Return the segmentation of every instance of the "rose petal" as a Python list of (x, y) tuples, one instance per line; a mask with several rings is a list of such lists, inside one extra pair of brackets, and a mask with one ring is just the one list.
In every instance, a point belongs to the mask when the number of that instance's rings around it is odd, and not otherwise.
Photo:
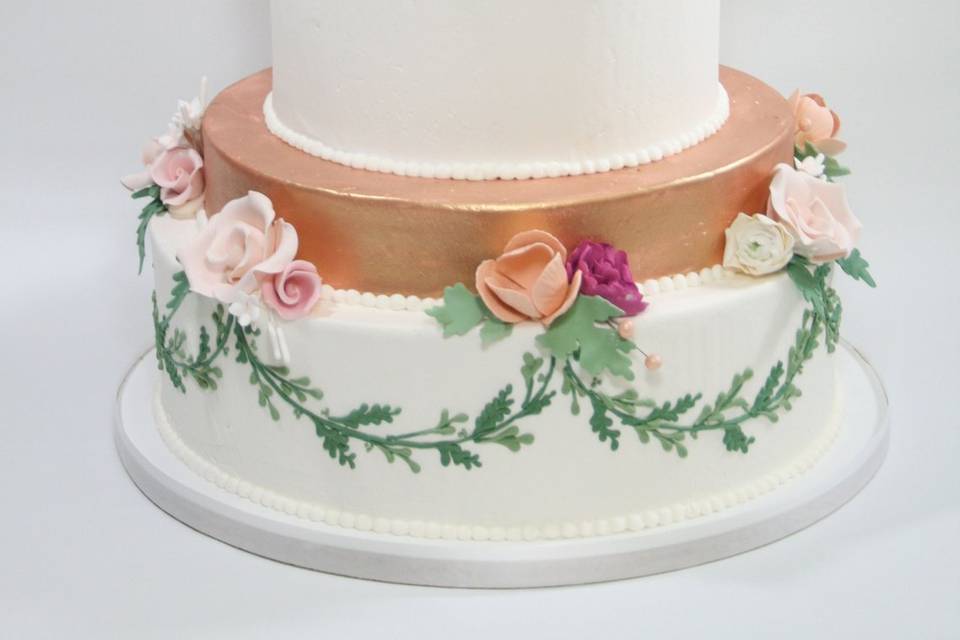
[(504, 249), (505, 254), (525, 246), (538, 243), (546, 245), (562, 256), (560, 257), (565, 261), (567, 257), (567, 253), (566, 249), (560, 241), (554, 236), (544, 231), (538, 230), (532, 230), (519, 233), (512, 238)]
[(149, 172), (150, 171), (143, 171), (143, 172), (122, 177), (121, 182), (125, 187), (131, 191), (138, 191), (154, 184)]
[(274, 221), (275, 213), (271, 200), (260, 192), (250, 191), (245, 198), (239, 198), (228, 203), (212, 219), (222, 215), (225, 220), (243, 222), (260, 229), (266, 229)]
[(204, 197), (202, 196), (189, 201), (182, 205), (176, 206), (168, 206), (168, 211), (171, 216), (176, 219), (183, 220), (195, 218), (200, 209), (202, 209), (204, 202)]
[(833, 139), (825, 139), (812, 143), (817, 150), (826, 155), (832, 157), (839, 155), (845, 151), (847, 147), (847, 144), (839, 140)]
[(544, 326), (548, 327), (557, 319), (564, 315), (573, 305), (576, 300), (580, 290), (582, 279), (582, 273), (578, 271), (574, 275), (573, 279), (570, 284), (568, 289), (566, 298), (559, 308), (551, 314), (544, 318), (542, 322)]
[(529, 319), (539, 319), (544, 315), (535, 307), (528, 291), (517, 289), (515, 284), (505, 277), (495, 272), (485, 278), (485, 283), (493, 293), (504, 305)]
[(498, 273), (509, 278), (520, 287), (527, 290), (531, 289), (546, 267), (557, 254), (552, 248), (542, 243), (536, 243), (515, 249), (503, 255), (496, 260)]
[(295, 228), (284, 220), (280, 219), (270, 226), (268, 233), (268, 239), (271, 245), (269, 251), (269, 257), (252, 269), (258, 275), (266, 275), (280, 273), (295, 259), (299, 244), (298, 235)]
[(481, 263), (477, 268), (475, 280), (477, 290), (482, 300), (491, 313), (501, 321), (512, 324), (521, 322), (528, 319), (503, 303), (492, 290), (487, 283), (488, 278), (494, 277), (496, 270), (496, 260), (488, 260)]
[(563, 259), (557, 253), (542, 271), (532, 288), (529, 289), (531, 301), (541, 316), (548, 316), (555, 312), (564, 302), (569, 287), (569, 283)]

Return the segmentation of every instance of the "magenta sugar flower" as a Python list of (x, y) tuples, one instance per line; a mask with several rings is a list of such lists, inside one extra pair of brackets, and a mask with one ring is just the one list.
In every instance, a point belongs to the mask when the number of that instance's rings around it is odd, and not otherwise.
[(644, 311), (647, 307), (630, 270), (627, 254), (623, 251), (615, 248), (608, 244), (591, 241), (582, 241), (570, 256), (566, 264), (568, 278), (572, 278), (576, 272), (580, 272), (582, 276), (581, 294), (602, 297), (622, 310), (626, 316), (634, 316)]

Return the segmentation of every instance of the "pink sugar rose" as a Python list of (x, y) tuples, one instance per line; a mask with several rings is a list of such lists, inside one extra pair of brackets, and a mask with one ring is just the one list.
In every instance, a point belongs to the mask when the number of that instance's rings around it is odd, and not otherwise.
[(836, 138), (841, 126), (839, 116), (828, 108), (824, 99), (816, 94), (801, 94), (798, 90), (789, 99), (796, 121), (795, 145), (802, 149), (808, 142), (821, 152), (829, 156), (836, 156), (845, 150), (846, 144)]
[(571, 255), (566, 266), (568, 277), (572, 278), (575, 273), (582, 273), (581, 294), (601, 297), (621, 309), (626, 316), (636, 316), (648, 308), (631, 273), (627, 255), (624, 251), (617, 249), (608, 244), (590, 241), (582, 241)]
[(205, 186), (203, 168), (203, 157), (192, 147), (176, 147), (162, 151), (150, 166), (150, 175), (154, 183), (161, 187), (161, 200), (175, 217), (190, 217), (201, 207)]
[(261, 293), (264, 303), (275, 311), (282, 318), (286, 320), (295, 320), (308, 316), (320, 297), (320, 290), (322, 282), (316, 268), (312, 263), (302, 260), (294, 260), (282, 272), (264, 280), (261, 285)]
[(824, 181), (797, 170), (787, 164), (779, 164), (776, 169), (770, 188), (770, 199), (768, 205), (768, 215), (785, 226), (795, 240), (794, 251), (816, 263), (824, 263), (849, 256), (858, 241), (862, 226), (851, 210), (843, 186)]
[(182, 219), (193, 218), (202, 207), (205, 187), (202, 156), (192, 147), (180, 146), (168, 147), (159, 140), (152, 139), (145, 146), (142, 152), (144, 171), (121, 178), (122, 184), (132, 191), (137, 191), (157, 183), (161, 188), (161, 200), (166, 206), (172, 217)]
[(157, 140), (151, 138), (144, 146), (141, 153), (141, 160), (144, 167), (143, 171), (138, 173), (129, 175), (121, 178), (121, 183), (127, 188), (132, 191), (138, 191), (154, 184), (151, 174), (151, 169), (153, 164), (157, 158), (165, 149)]
[(229, 305), (236, 298), (235, 289), (250, 295), (257, 291), (263, 281), (283, 272), (294, 259), (298, 248), (298, 237), (295, 228), (281, 219), (275, 220), (275, 214), (271, 201), (263, 194), (251, 191), (247, 196), (228, 202), (221, 212), (213, 216), (195, 238), (178, 252), (177, 257), (185, 271), (192, 291)]
[(476, 287), (487, 308), (501, 321), (512, 324), (530, 320), (540, 321), (547, 326), (568, 311), (576, 299), (581, 285), (582, 274), (578, 271), (569, 279), (565, 267), (567, 251), (557, 238), (546, 232), (535, 230), (518, 234), (512, 238), (499, 258), (482, 262), (476, 272)]

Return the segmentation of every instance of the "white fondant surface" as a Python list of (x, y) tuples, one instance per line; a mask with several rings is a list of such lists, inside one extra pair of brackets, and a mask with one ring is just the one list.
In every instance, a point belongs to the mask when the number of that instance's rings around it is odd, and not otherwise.
[(727, 96), (718, 83), (719, 0), (595, 0), (524, 0), (385, 2), (378, 0), (272, 0), (274, 90), (264, 107), (268, 125), (276, 135), (309, 153), (358, 168), (414, 176), (463, 179), (528, 178), (601, 172), (657, 161), (702, 141), (721, 127), (730, 112)]
[(127, 375), (118, 395), (115, 432), (116, 445), (130, 477), (156, 505), (197, 530), (245, 550), (283, 562), (322, 571), (376, 580), (438, 586), (473, 587), (533, 587), (586, 583), (627, 578), (690, 567), (759, 547), (794, 533), (825, 516), (854, 496), (872, 477), (887, 453), (888, 435), (886, 394), (871, 366), (846, 343), (838, 354), (838, 372), (845, 398), (837, 441), (816, 466), (776, 491), (756, 497), (744, 504), (651, 529), (639, 521), (623, 532), (607, 536), (538, 543), (501, 541), (459, 541), (387, 536), (371, 531), (350, 530), (305, 518), (310, 512), (269, 507), (238, 497), (234, 483), (217, 474), (197, 475), (188, 459), (176, 457), (162, 440), (148, 409), (156, 375), (149, 351)]
[[(683, 460), (653, 444), (644, 445), (626, 428), (618, 452), (599, 442), (589, 425), (589, 407), (576, 417), (561, 394), (542, 415), (524, 418), (518, 426), (537, 440), (517, 453), (492, 444), (469, 446), (482, 457), (483, 467), (471, 470), (442, 466), (435, 451), (416, 451), (422, 472), (414, 475), (403, 463), (388, 464), (378, 452), (364, 452), (358, 444), (357, 469), (343, 468), (330, 458), (309, 422), (298, 420), (284, 407), (276, 424), (260, 406), (246, 367), (228, 358), (221, 361), (224, 377), (217, 392), (177, 391), (165, 380), (161, 387), (161, 423), (169, 426), (168, 440), (200, 461), (194, 467), (262, 503), (342, 526), (439, 537), (532, 539), (609, 534), (630, 525), (651, 526), (722, 508), (769, 490), (808, 468), (828, 443), (835, 413), (834, 359), (819, 351), (798, 381), (804, 395), (776, 425), (762, 420), (746, 423), (745, 430), (757, 439), (749, 454), (727, 452), (717, 432), (686, 442), (690, 456)], [(318, 317), (283, 325), (294, 375), (306, 375), (326, 394), (322, 406), (339, 416), (364, 403), (385, 403), (404, 409), (395, 424), (371, 427), (386, 435), (433, 427), (443, 410), (475, 416), (508, 383), (520, 389), (522, 354), (535, 351), (536, 325), (518, 326), (510, 338), (484, 351), (476, 334), (444, 341), (437, 323), (424, 314), (348, 306), (328, 302)], [(733, 374), (752, 367), (756, 375), (745, 389), (750, 398), (775, 362), (786, 357), (805, 304), (786, 275), (757, 280), (739, 276), (665, 296), (634, 322), (640, 348), (662, 355), (666, 366), (653, 374), (637, 362), (638, 379), (631, 386), (660, 404), (699, 391), (707, 403), (729, 387)], [(193, 223), (160, 218), (153, 226), (158, 298), (162, 309), (170, 290), (176, 247), (193, 233)], [(195, 349), (200, 323), (208, 324), (215, 302), (190, 295), (172, 324), (188, 334), (188, 350)]]

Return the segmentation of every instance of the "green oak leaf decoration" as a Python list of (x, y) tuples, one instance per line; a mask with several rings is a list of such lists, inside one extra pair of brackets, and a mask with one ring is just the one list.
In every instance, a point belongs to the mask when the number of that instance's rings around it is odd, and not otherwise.
[(634, 347), (630, 342), (620, 337), (616, 330), (608, 324), (624, 314), (620, 309), (603, 298), (581, 295), (568, 312), (556, 320), (537, 340), (537, 344), (561, 360), (576, 356), (583, 369), (595, 376), (601, 376), (605, 371), (627, 380), (633, 380), (632, 360), (627, 356)]
[(500, 321), (488, 310), (479, 297), (469, 291), (461, 282), (452, 287), (447, 287), (444, 292), (444, 303), (425, 312), (436, 319), (442, 326), (446, 338), (465, 335), (478, 326), (481, 326), (481, 340), (484, 347), (504, 339), (512, 333), (512, 325)]
[(855, 280), (863, 282), (872, 288), (876, 288), (877, 284), (869, 271), (869, 263), (863, 258), (859, 249), (854, 249), (848, 257), (836, 261), (843, 271)]

